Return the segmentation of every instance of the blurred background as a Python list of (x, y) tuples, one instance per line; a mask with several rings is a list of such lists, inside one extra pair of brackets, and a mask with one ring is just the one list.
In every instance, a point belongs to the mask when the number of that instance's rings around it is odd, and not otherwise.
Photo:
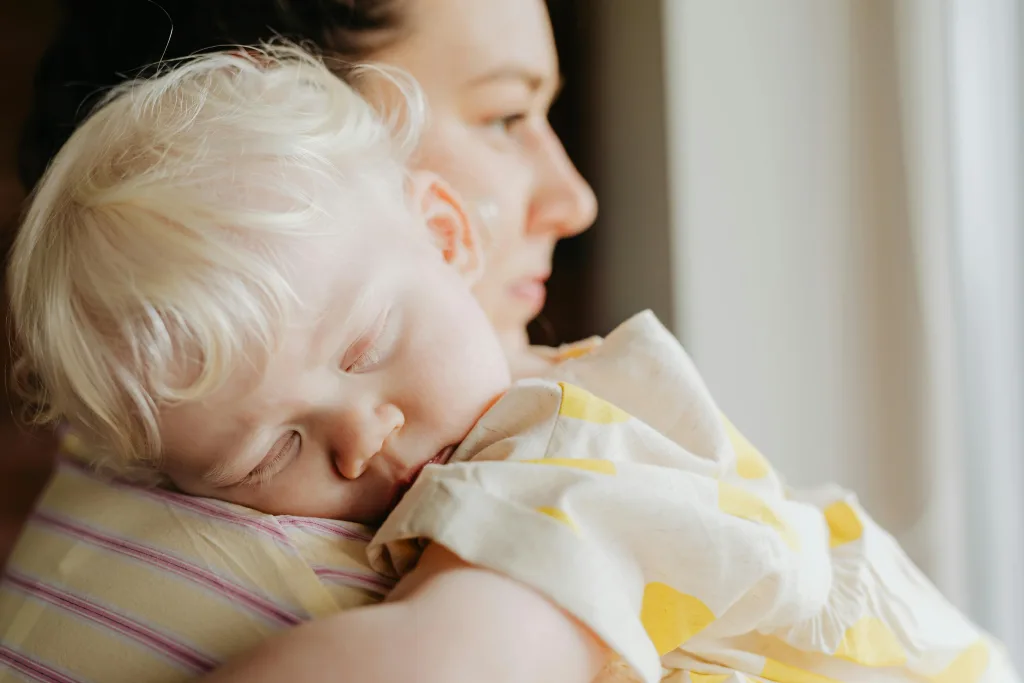
[[(1008, 644), (1024, 666), (1024, 268), (1024, 0), (552, 0), (550, 5), (567, 86), (551, 117), (570, 154), (598, 193), (602, 213), (594, 229), (559, 247), (548, 309), (533, 330), (536, 341), (553, 344), (607, 331), (634, 311), (652, 308), (686, 345), (722, 407), (795, 486), (837, 481), (854, 491), (947, 595)], [(0, 220), (11, 235), (22, 199), (14, 164), (17, 135), (27, 108), (33, 70), (59, 17), (53, 0), (0, 0)], [(0, 562), (48, 470), (49, 438), (19, 429), (5, 406), (0, 434)]]

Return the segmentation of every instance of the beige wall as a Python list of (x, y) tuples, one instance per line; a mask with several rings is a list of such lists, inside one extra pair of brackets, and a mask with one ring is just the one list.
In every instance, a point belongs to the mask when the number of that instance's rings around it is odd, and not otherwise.
[(793, 482), (809, 484), (836, 479), (859, 490), (877, 515), (895, 531), (905, 530), (920, 510), (920, 487), (905, 477), (916, 468), (916, 419), (914, 415), (916, 309), (906, 214), (892, 3), (888, 0), (776, 0), (766, 3), (743, 0), (666, 0), (667, 65), (670, 84), (674, 266), (681, 278), (676, 307), (677, 327), (723, 406), (765, 448)]
[(659, 0), (589, 0), (586, 30), (589, 38), (588, 73), (590, 149), (586, 153), (586, 171), (600, 200), (600, 215), (590, 238), (595, 242), (592, 267), (595, 283), (594, 326), (601, 334), (642, 308), (650, 308), (667, 324), (672, 324), (674, 292), (671, 269), (667, 165), (665, 94), (661, 34), (662, 9)]

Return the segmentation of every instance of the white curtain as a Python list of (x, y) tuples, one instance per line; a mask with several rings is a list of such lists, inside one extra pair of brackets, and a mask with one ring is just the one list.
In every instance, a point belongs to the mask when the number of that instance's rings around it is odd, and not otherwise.
[(1024, 60), (1021, 31), (1024, 14), (1020, 0), (900, 0), (897, 14), (911, 225), (916, 247), (918, 282), (923, 303), (928, 381), (922, 396), (932, 471), (928, 510), (920, 530), (929, 537), (930, 563), (934, 576), (1017, 654), (1017, 665), (1024, 665), (1024, 456), (1024, 202), (1024, 108), (1021, 101)]
[[(722, 405), (796, 485), (835, 480), (853, 488), (947, 594), (1006, 644), (1024, 668), (1024, 139), (1023, 0), (661, 0), (664, 89), (673, 323)], [(638, 133), (620, 124), (598, 131), (598, 145)], [(616, 299), (616, 310), (644, 307), (643, 299), (623, 300)], [(616, 215), (629, 214), (628, 199), (622, 199)], [(615, 83), (604, 81), (603, 90), (617, 92)]]
[(908, 226), (913, 236), (915, 284), (921, 300), (921, 357), (924, 370), (917, 397), (921, 404), (921, 446), (932, 458), (925, 480), (927, 507), (907, 537), (920, 552), (918, 559), (946, 593), (964, 608), (969, 606), (966, 469), (963, 458), (965, 433), (957, 333), (960, 318), (953, 312), (956, 295), (954, 267), (956, 261), (952, 194), (950, 111), (948, 15), (944, 0), (900, 0), (897, 6), (901, 103), (908, 188)]

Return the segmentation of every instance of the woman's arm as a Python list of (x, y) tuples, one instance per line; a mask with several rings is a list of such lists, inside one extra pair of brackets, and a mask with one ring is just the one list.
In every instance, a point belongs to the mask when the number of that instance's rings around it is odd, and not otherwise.
[(591, 683), (604, 664), (605, 654), (600, 644), (590, 632), (536, 592), (499, 574), (467, 565), (439, 546), (429, 547), (416, 569), (397, 585), (394, 599), (384, 604), (347, 611), (303, 625), (264, 643), (256, 651), (204, 678), (205, 683), (320, 683), (326, 680), (390, 683)]

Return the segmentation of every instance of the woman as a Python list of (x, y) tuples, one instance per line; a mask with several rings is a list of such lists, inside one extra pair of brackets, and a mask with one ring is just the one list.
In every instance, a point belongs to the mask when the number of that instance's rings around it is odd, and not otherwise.
[[(401, 68), (420, 81), (431, 109), (416, 164), (442, 174), (483, 217), (490, 239), (487, 271), (475, 291), (502, 339), (512, 367), (522, 376), (543, 370), (546, 360), (529, 350), (524, 326), (542, 310), (555, 242), (590, 227), (597, 211), (594, 196), (567, 158), (545, 117), (560, 83), (550, 23), (542, 0), (247, 0), (186, 0), (160, 3), (71, 3), (65, 29), (44, 61), (37, 80), (38, 97), (20, 155), (23, 178), (30, 187), (77, 122), (88, 112), (89, 97), (162, 57), (172, 58), (227, 44), (249, 44), (279, 36), (313, 44), (337, 62), (339, 77), (348, 76), (347, 63), (374, 61)], [(256, 567), (277, 566), (277, 579), (307, 565), (284, 569), (295, 553), (261, 557), (255, 539), (249, 560), (216, 567), (216, 549), (190, 565), (186, 553), (209, 537), (209, 524), (233, 511), (185, 509), (166, 497), (155, 503), (144, 494), (63, 468), (56, 476), (9, 564), (7, 596), (0, 594), (0, 614), (21, 614), (0, 627), (0, 682), (8, 671), (46, 680), (183, 680), (220, 663), (225, 655), (254, 646), (279, 628), (326, 612), (310, 594), (295, 597), (295, 609), (264, 598), (252, 584)], [(504, 680), (537, 680), (541, 672), (564, 682), (587, 679), (595, 659), (593, 642), (542, 598), (508, 580), (466, 567), (438, 550), (397, 590), (408, 599), (385, 612), (395, 624), (422, 626), (416, 633), (435, 636), (410, 645), (435, 650), (462, 636), (461, 653), (472, 635), (444, 627), (446, 618), (469, 624), (482, 609), (516, 616), (506, 622), (511, 630), (526, 621), (534, 624), (535, 657), (516, 661), (543, 668), (506, 668)], [(398, 671), (371, 668), (394, 662), (371, 651), (383, 622), (346, 619), (358, 610), (313, 622), (268, 645), (220, 680), (314, 679), (346, 642), (370, 669), (338, 673), (361, 680), (390, 680)], [(223, 581), (226, 573), (236, 602), (261, 610), (261, 621), (244, 622), (251, 629), (224, 649), (205, 649), (205, 639), (190, 632), (191, 641), (169, 638), (149, 620), (181, 608), (171, 588), (161, 592), (159, 581)], [(142, 668), (97, 655), (65, 632), (69, 647), (57, 646), (55, 632), (85, 623), (132, 637), (133, 646), (158, 650), (165, 661)], [(304, 531), (294, 526), (268, 528), (262, 520), (234, 516), (289, 545)], [(311, 566), (319, 578), (352, 576), (352, 566)], [(415, 673), (417, 681), (447, 674), (442, 666)], [(349, 591), (337, 607), (355, 606), (376, 600), (352, 598)], [(159, 565), (159, 574), (131, 573), (146, 563)], [(66, 520), (87, 518), (90, 523), (74, 526)], [(56, 620), (53, 629), (42, 625), (48, 615)], [(544, 647), (559, 653), (545, 662)], [(365, 532), (334, 529), (343, 536)], [(52, 612), (39, 617), (41, 602)], [(237, 628), (227, 619), (220, 631)], [(316, 593), (316, 581), (302, 586)], [(449, 599), (452, 585), (461, 599)], [(60, 653), (44, 657), (48, 646)]]

